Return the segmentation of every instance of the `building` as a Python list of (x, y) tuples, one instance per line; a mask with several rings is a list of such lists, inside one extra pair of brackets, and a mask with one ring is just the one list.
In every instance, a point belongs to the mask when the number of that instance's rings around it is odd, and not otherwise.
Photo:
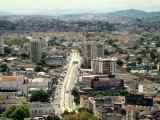
[(100, 106), (104, 106), (102, 105), (107, 106), (113, 106), (115, 102), (125, 103), (125, 97), (121, 96), (105, 96), (101, 97), (96, 97), (98, 98), (94, 97), (89, 97), (88, 100), (88, 108), (94, 112), (95, 114), (96, 112), (96, 107)]
[(31, 102), (33, 103), (28, 103), (27, 105), (29, 109), (30, 115), (33, 116), (37, 116), (50, 115), (50, 116), (54, 115), (54, 107), (52, 106), (55, 106), (51, 103), (37, 102)]
[(64, 57), (62, 56), (49, 56), (51, 57), (46, 57), (45, 59), (45, 63), (48, 65), (56, 65), (63, 66), (64, 62)]
[(91, 66), (91, 59), (95, 59), (97, 57), (104, 57), (104, 45), (102, 43), (92, 42), (84, 42), (86, 43), (82, 43), (82, 48), (81, 49), (82, 53), (83, 61), (84, 68), (90, 68)]
[(144, 106), (153, 106), (153, 100), (154, 98), (152, 96), (143, 94), (144, 93), (133, 93), (131, 94), (130, 94), (126, 96), (126, 100), (127, 104), (137, 105)]
[(26, 77), (20, 76), (3, 76), (1, 77), (0, 78), (0, 92), (19, 92), (19, 95), (26, 97), (28, 96), (28, 90), (27, 83), (27, 79), (24, 78)]
[(30, 45), (31, 45), (30, 50), (30, 58), (32, 62), (36, 62), (40, 60), (41, 60), (42, 56), (42, 54), (41, 41), (38, 39), (32, 39)]
[(96, 116), (98, 116), (99, 120), (133, 120), (133, 109), (129, 106), (124, 106), (125, 102), (125, 97), (123, 96), (102, 96), (104, 97), (99, 97), (97, 98), (93, 97), (89, 97), (88, 100), (88, 108), (93, 111)]
[(160, 87), (160, 85), (159, 84), (146, 81), (142, 81), (140, 82), (139, 83), (138, 88), (138, 92), (146, 92), (155, 91), (159, 89)]
[(16, 106), (20, 105), (26, 102), (26, 98), (18, 95), (18, 92), (0, 92), (0, 110), (1, 112), (5, 110), (6, 107), (13, 106), (13, 105)]
[(100, 74), (115, 75), (116, 73), (116, 62), (110, 59), (109, 59), (95, 58), (97, 59), (92, 59), (91, 62), (91, 68), (93, 72), (93, 74)]
[(4, 53), (4, 39), (0, 38), (0, 53)]
[(107, 76), (100, 76), (96, 75), (93, 75), (89, 76), (83, 76), (82, 79), (82, 89), (89, 88), (91, 88), (97, 90), (95, 89), (100, 89), (101, 91), (101, 89), (116, 90), (122, 90), (124, 87), (124, 80), (120, 79), (113, 77), (115, 78), (110, 78)]
[(29, 79), (28, 86), (28, 91), (32, 92), (37, 91), (42, 89), (43, 90), (46, 92), (51, 89), (51, 83), (52, 85), (51, 81), (51, 78), (49, 77), (37, 77), (39, 78)]
[(147, 76), (151, 74), (152, 74), (152, 67), (150, 66), (142, 66), (140, 67), (131, 67), (130, 73), (131, 72), (132, 73), (146, 75)]

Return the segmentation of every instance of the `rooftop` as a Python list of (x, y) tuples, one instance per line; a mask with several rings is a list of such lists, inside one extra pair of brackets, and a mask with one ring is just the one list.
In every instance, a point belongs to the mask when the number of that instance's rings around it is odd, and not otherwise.
[(4, 77), (0, 77), (0, 81), (24, 81), (25, 77), (23, 76), (2, 76)]

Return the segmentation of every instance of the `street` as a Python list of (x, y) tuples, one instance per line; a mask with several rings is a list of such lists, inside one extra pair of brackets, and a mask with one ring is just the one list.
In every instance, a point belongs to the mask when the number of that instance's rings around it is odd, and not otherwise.
[(71, 90), (75, 87), (75, 85), (77, 82), (77, 75), (79, 74), (78, 72), (78, 68), (80, 68), (81, 62), (81, 57), (78, 52), (77, 50), (72, 50), (71, 54), (70, 55), (67, 59), (68, 63), (66, 66), (66, 67), (62, 73), (62, 77), (64, 76), (63, 80), (62, 78), (58, 79), (58, 84), (55, 91), (54, 96), (54, 101), (53, 101), (55, 109), (55, 114), (59, 116), (61, 114), (66, 110), (68, 110), (70, 112), (76, 109), (76, 104), (74, 102), (74, 98), (71, 94)]

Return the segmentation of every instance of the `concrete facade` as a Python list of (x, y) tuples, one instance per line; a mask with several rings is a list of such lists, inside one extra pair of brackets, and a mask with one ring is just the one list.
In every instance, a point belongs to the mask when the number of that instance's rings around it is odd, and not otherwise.
[(42, 59), (42, 54), (41, 41), (38, 39), (32, 39), (30, 45), (31, 45), (30, 50), (30, 58), (32, 62), (36, 62)]

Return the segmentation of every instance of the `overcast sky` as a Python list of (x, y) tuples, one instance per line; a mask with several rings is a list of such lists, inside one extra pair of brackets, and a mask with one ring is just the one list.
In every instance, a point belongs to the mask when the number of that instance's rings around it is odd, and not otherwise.
[[(86, 9), (95, 8), (109, 8), (114, 10), (114, 8), (118, 8), (120, 9), (124, 8), (125, 9), (132, 8), (145, 10), (146, 8), (146, 11), (160, 11), (160, 0), (0, 0), (0, 10), (3, 11), (14, 11), (12, 12), (19, 10), (35, 10), (33, 11), (46, 10), (63, 9), (70, 9), (81, 8), (81, 9), (88, 8)], [(157, 6), (155, 7), (152, 6)]]

